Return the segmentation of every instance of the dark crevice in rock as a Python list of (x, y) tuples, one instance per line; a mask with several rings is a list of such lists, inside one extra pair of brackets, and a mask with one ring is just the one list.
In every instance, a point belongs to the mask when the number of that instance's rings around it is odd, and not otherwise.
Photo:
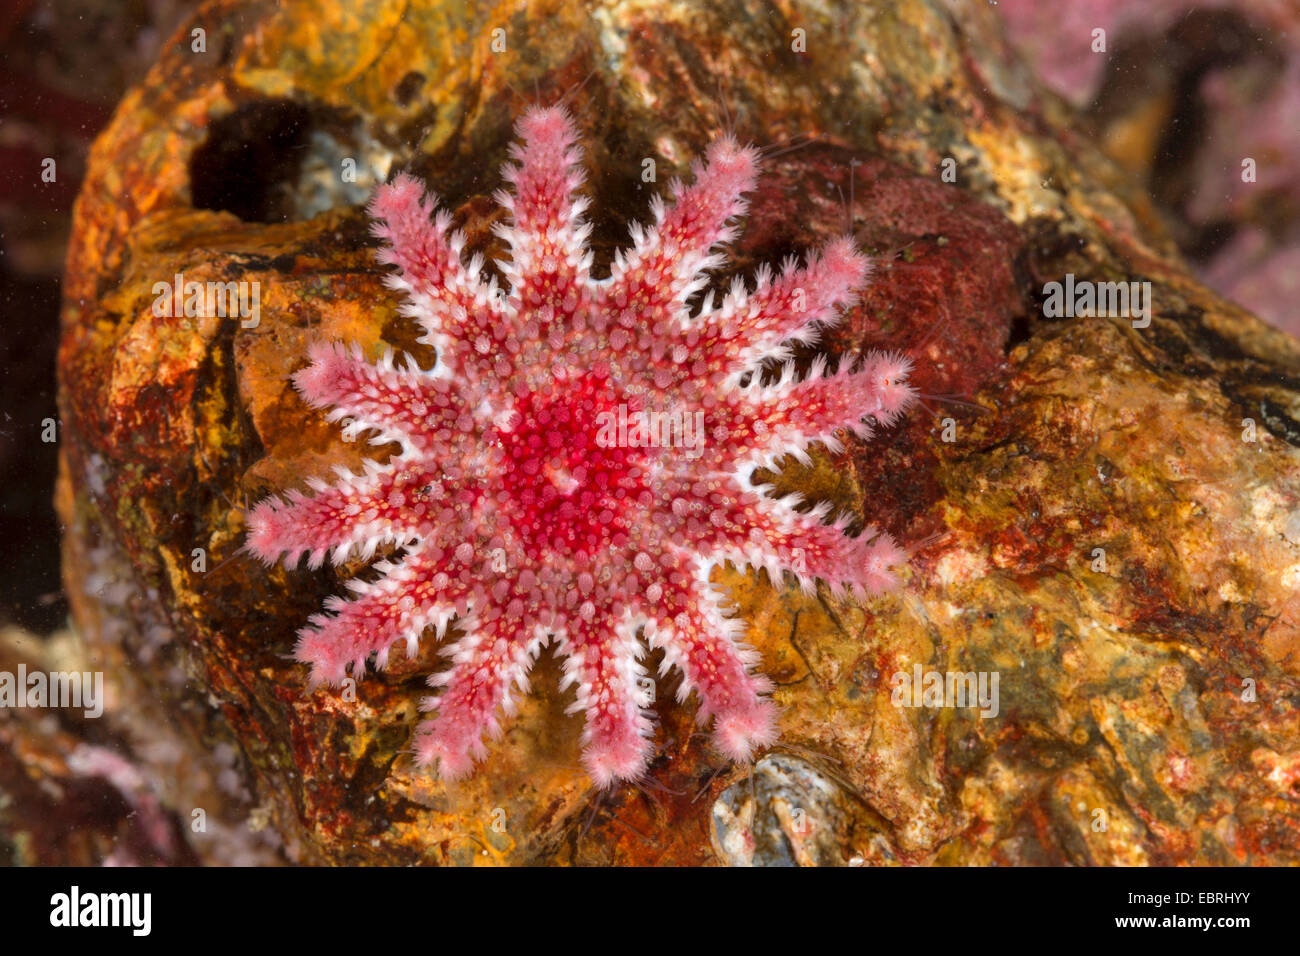
[(426, 82), (426, 77), (418, 71), (410, 71), (404, 75), (394, 89), (393, 97), (400, 106), (408, 106), (423, 88)]
[(207, 138), (192, 154), (189, 165), (192, 204), (195, 208), (229, 212), (246, 222), (266, 223), (304, 221), (332, 208), (363, 206), (391, 169), (393, 153), (375, 140), (357, 119), (344, 111), (291, 100), (261, 98), (244, 103), (211, 124)]
[(245, 222), (274, 222), (289, 218), (278, 187), (297, 178), (310, 133), (311, 114), (303, 105), (289, 100), (262, 100), (242, 105), (230, 114), (215, 121), (206, 140), (194, 153), (190, 161), (191, 201), (195, 208), (231, 212)]

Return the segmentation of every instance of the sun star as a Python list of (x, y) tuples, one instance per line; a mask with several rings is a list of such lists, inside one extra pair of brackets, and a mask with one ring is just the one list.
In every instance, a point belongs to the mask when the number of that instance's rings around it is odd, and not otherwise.
[(842, 428), (862, 438), (896, 418), (912, 399), (906, 358), (878, 353), (843, 361), (832, 375), (820, 359), (797, 381), (789, 347), (836, 320), (868, 278), (869, 264), (847, 236), (830, 243), (804, 264), (760, 269), (752, 291), (737, 279), (718, 305), (711, 292), (693, 312), (687, 302), (705, 286), (756, 182), (758, 153), (726, 136), (712, 144), (689, 185), (673, 182), (670, 202), (653, 200), (653, 226), (631, 228), (632, 247), (615, 256), (608, 278), (593, 278), (575, 127), (562, 108), (532, 109), (522, 118), (497, 200), (513, 221), (496, 229), (511, 255), (498, 264), (509, 289), (484, 276), (482, 256), (462, 262), (463, 238), (414, 178), (399, 174), (371, 203), (389, 287), (404, 294), (403, 312), (421, 325), (437, 361), (429, 371), (387, 355), (371, 364), (358, 348), (319, 342), (292, 381), (305, 400), (376, 444), (400, 443), (401, 453), (356, 475), (342, 469), (333, 485), (309, 478), (310, 492), (267, 498), (250, 513), (247, 547), (266, 562), (370, 560), (382, 544), (401, 557), (375, 563), (376, 581), (355, 580), (300, 632), (295, 658), (310, 665), (312, 684), (362, 676), (370, 658), (383, 669), (395, 643), (411, 657), (429, 627), (442, 639), (454, 618), (462, 636), (443, 650), (452, 664), (428, 679), (435, 689), (412, 744), (418, 761), (453, 779), (485, 756), (484, 735), (496, 737), (542, 646), (554, 640), (564, 663), (564, 685), (577, 688), (571, 712), (585, 712), (582, 762), (598, 785), (640, 777), (652, 756), (651, 685), (642, 663), (646, 647), (663, 650), (663, 672), (680, 671), (680, 702), (694, 693), (720, 752), (741, 763), (776, 739), (776, 712), (754, 651), (739, 640), (744, 622), (724, 614), (709, 573), (720, 562), (766, 571), (774, 583), (790, 571), (807, 591), (819, 580), (861, 599), (890, 588), (903, 553), (889, 536), (871, 527), (850, 538), (847, 515), (827, 524), (828, 504), (800, 513), (796, 496), (773, 498), (751, 476), (789, 454), (803, 461), (812, 442), (839, 452)]

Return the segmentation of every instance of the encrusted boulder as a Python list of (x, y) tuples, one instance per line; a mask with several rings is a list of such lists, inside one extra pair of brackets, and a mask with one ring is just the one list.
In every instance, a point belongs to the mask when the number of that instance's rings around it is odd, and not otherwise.
[[(1068, 106), (1041, 90), (1004, 42), (994, 7), (923, 0), (853, 4), (548, 2), (534, 4), (227, 2), (205, 4), (123, 104), (93, 150), (69, 251), (59, 366), (65, 580), (84, 654), (104, 663), (117, 748), (175, 821), (169, 858), (349, 863), (1280, 863), (1300, 860), (1297, 580), (1300, 575), (1300, 346), (1191, 279), (1150, 202), (1074, 127)], [(780, 705), (780, 741), (752, 771), (713, 752), (669, 679), (656, 688), (656, 755), (642, 784), (597, 792), (579, 765), (580, 724), (549, 650), (538, 663), (530, 693), (475, 775), (449, 786), (415, 767), (407, 751), (428, 672), (440, 666), (435, 641), (352, 687), (309, 689), (306, 668), (291, 660), (295, 631), (367, 566), (269, 571), (242, 551), (252, 502), (392, 450), (348, 441), (289, 384), (318, 339), (429, 354), (376, 261), (364, 200), (397, 169), (423, 176), (487, 258), (502, 256), (492, 195), (521, 111), (565, 99), (587, 152), (596, 273), (604, 274), (631, 221), (723, 131), (760, 145), (766, 155), (742, 233), (716, 286), (850, 230), (877, 263), (871, 286), (820, 349), (841, 356), (879, 347), (908, 353), (924, 403), (875, 439), (774, 475), (778, 487), (851, 509), (913, 549), (899, 591), (861, 604), (720, 568)], [(1149, 282), (1148, 314), (1045, 317), (1045, 288), (1069, 275), (1077, 282)], [(188, 282), (257, 291), (221, 315), (184, 313)], [(973, 699), (950, 699), (969, 674)]]

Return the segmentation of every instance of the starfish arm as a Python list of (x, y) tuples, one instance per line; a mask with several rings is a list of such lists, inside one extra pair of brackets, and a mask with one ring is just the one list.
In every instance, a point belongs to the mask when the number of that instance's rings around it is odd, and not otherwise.
[(652, 752), (653, 728), (646, 709), (650, 703), (648, 682), (640, 658), (644, 650), (636, 635), (636, 622), (625, 612), (606, 608), (598, 611), (589, 603), (584, 603), (568, 622), (559, 642), (564, 661), (564, 678), (561, 689), (576, 685), (576, 701), (568, 708), (569, 713), (585, 712), (582, 762), (597, 785), (604, 788), (619, 780), (634, 780), (644, 773)]
[(442, 689), (437, 696), (424, 699), (422, 710), (437, 712), (432, 719), (420, 723), (413, 742), (418, 765), (429, 766), (437, 762), (439, 774), (445, 779), (455, 779), (470, 773), (475, 762), (485, 756), (484, 735), (494, 738), (500, 735), (499, 710), (510, 716), (514, 711), (513, 689), (527, 690), (527, 677), (546, 634), (537, 628), (529, 636), (516, 615), (505, 614), (494, 604), (481, 613), (474, 613), (461, 622), (466, 634), (442, 652), (453, 660), (452, 667), (429, 677), (429, 686)]
[(718, 308), (705, 310), (691, 327), (696, 336), (687, 353), (705, 361), (709, 373), (737, 376), (750, 369), (787, 341), (814, 342), (821, 327), (835, 324), (841, 311), (856, 302), (855, 290), (865, 285), (870, 274), (870, 261), (858, 252), (851, 238), (845, 237), (829, 243), (802, 268), (795, 268), (791, 259), (774, 279), (771, 270), (763, 266), (758, 272), (756, 288), (749, 293), (738, 280)]
[(586, 313), (589, 302), (591, 256), (586, 244), (591, 228), (582, 218), (588, 200), (575, 194), (585, 179), (573, 121), (562, 107), (529, 109), (515, 127), (522, 142), (511, 146), (512, 164), (507, 164), (502, 174), (514, 191), (500, 190), (494, 198), (512, 217), (512, 225), (497, 227), (495, 231), (511, 248), (511, 261), (499, 263), (510, 286), (509, 304), (514, 311), (530, 317), (520, 330), (523, 342), (550, 342), (553, 348), (560, 348), (576, 316)]
[(314, 478), (307, 481), (314, 494), (310, 495), (291, 489), (284, 499), (274, 495), (265, 499), (249, 512), (246, 549), (270, 565), (284, 553), (286, 567), (292, 567), (306, 555), (309, 568), (320, 568), (328, 555), (335, 566), (354, 556), (368, 561), (381, 543), (404, 544), (413, 537), (431, 532), (441, 490), (435, 473), (420, 462), (397, 459), (383, 466), (366, 460), (364, 474), (355, 475), (341, 467), (336, 469), (338, 480), (332, 486)]
[(417, 178), (400, 173), (392, 183), (378, 187), (368, 209), (375, 221), (373, 232), (387, 244), (376, 253), (377, 262), (398, 265), (399, 271), (384, 278), (388, 287), (406, 294), (407, 300), (399, 311), (416, 319), (427, 333), (421, 340), (438, 348), (438, 362), (459, 373), (479, 357), (487, 354), (510, 330), (494, 285), (481, 280), (482, 258), (476, 255), (467, 267), (461, 260), (465, 239), (462, 233), (451, 231), (451, 214), (437, 208), (436, 196), (427, 193)]
[(651, 647), (664, 649), (663, 674), (674, 668), (683, 674), (677, 700), (684, 702), (693, 691), (700, 700), (697, 720), (702, 723), (712, 717), (714, 743), (726, 756), (738, 762), (748, 762), (756, 749), (769, 745), (776, 740), (776, 706), (765, 695), (772, 689), (769, 680), (753, 671), (760, 657), (738, 638), (743, 622), (723, 617), (707, 580), (707, 566), (685, 567), (688, 573), (674, 576), (674, 583), (648, 590), (645, 610), (651, 621), (646, 627)]
[(375, 365), (365, 360), (357, 344), (349, 350), (340, 343), (318, 342), (309, 349), (310, 364), (293, 375), (293, 382), (308, 403), (317, 408), (331, 407), (326, 420), (344, 422), (343, 436), (346, 441), (369, 429), (377, 432), (370, 444), (401, 441), (410, 452), (429, 453), (435, 449), (444, 450), (474, 428), (474, 418), (453, 379), (421, 371), (408, 356), (405, 368), (394, 367), (391, 349)]
[(825, 502), (802, 514), (792, 508), (800, 499), (772, 499), (764, 486), (745, 491), (731, 476), (720, 476), (705, 481), (666, 483), (661, 491), (670, 499), (671, 519), (661, 531), (667, 540), (683, 543), (694, 551), (731, 561), (740, 567), (766, 570), (773, 582), (779, 582), (785, 570), (793, 573), (804, 590), (811, 593), (818, 578), (827, 582), (836, 596), (851, 593), (860, 600), (895, 589), (898, 582), (892, 569), (902, 563), (905, 555), (890, 535), (870, 526), (855, 538), (844, 533), (852, 516), (844, 516), (829, 525), (823, 522), (831, 507)]
[(632, 227), (632, 247), (616, 255), (609, 280), (601, 287), (593, 321), (609, 326), (608, 345), (618, 353), (638, 335), (652, 367), (659, 367), (680, 342), (687, 299), (707, 282), (704, 272), (724, 262), (714, 248), (733, 239), (738, 232), (732, 223), (747, 207), (742, 195), (754, 188), (757, 172), (757, 152), (751, 148), (741, 147), (730, 136), (713, 143), (704, 163), (693, 164), (694, 181), (689, 187), (676, 180), (670, 186), (671, 203), (666, 204), (657, 197), (652, 204), (653, 222), (649, 227)]
[(449, 620), (477, 597), (476, 565), (463, 547), (450, 552), (431, 545), (416, 548), (399, 563), (379, 562), (374, 566), (383, 576), (374, 583), (354, 580), (347, 584), (355, 596), (351, 601), (335, 596), (327, 600), (326, 608), (335, 613), (313, 615), (309, 626), (300, 630), (294, 658), (311, 666), (311, 683), (340, 684), (350, 666), (353, 677), (360, 679), (364, 674), (367, 659), (374, 653), (378, 670), (386, 667), (391, 645), (404, 638), (407, 656), (415, 655), (423, 629), (433, 624), (441, 637)]
[(806, 446), (818, 441), (837, 454), (844, 449), (836, 433), (843, 428), (866, 440), (873, 431), (868, 419), (879, 425), (889, 425), (913, 402), (914, 392), (906, 382), (911, 362), (901, 356), (872, 352), (856, 370), (846, 360), (836, 374), (825, 375), (825, 361), (815, 360), (806, 379), (796, 382), (794, 362), (787, 362), (778, 381), (765, 386), (756, 377), (748, 388), (736, 390), (705, 419), (706, 435), (702, 456), (709, 466), (724, 468), (746, 463), (770, 464), (788, 452), (806, 462)]

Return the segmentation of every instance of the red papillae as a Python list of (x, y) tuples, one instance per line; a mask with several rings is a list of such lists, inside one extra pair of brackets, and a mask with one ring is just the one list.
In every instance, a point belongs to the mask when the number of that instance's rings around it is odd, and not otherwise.
[(382, 669), (394, 644), (412, 653), (427, 627), (442, 637), (454, 617), (464, 634), (445, 651), (453, 664), (436, 675), (413, 746), (419, 760), (450, 778), (469, 772), (501, 725), (543, 644), (556, 641), (585, 722), (583, 760), (599, 785), (640, 776), (652, 752), (649, 685), (641, 663), (647, 642), (682, 676), (680, 699), (695, 693), (721, 751), (741, 762), (775, 739), (775, 712), (754, 653), (738, 640), (742, 622), (724, 617), (707, 578), (719, 560), (794, 576), (808, 589), (819, 579), (860, 598), (891, 588), (902, 553), (888, 536), (870, 528), (855, 539), (844, 534), (845, 518), (827, 525), (825, 505), (803, 514), (750, 483), (752, 470), (819, 441), (837, 449), (841, 428), (868, 438), (872, 423), (888, 424), (911, 402), (905, 359), (875, 353), (828, 376), (821, 362), (800, 382), (789, 362), (776, 383), (754, 372), (763, 360), (787, 358), (790, 340), (811, 341), (854, 300), (870, 265), (847, 238), (832, 242), (802, 268), (790, 261), (779, 275), (761, 269), (752, 291), (737, 282), (717, 306), (710, 295), (694, 316), (685, 304), (717, 265), (756, 176), (756, 154), (726, 138), (712, 145), (689, 186), (673, 183), (670, 203), (654, 202), (654, 224), (632, 229), (633, 245), (616, 257), (608, 280), (592, 280), (575, 132), (568, 114), (554, 107), (525, 114), (504, 178), (514, 189), (496, 194), (514, 222), (499, 230), (512, 255), (500, 265), (508, 290), (482, 278), (482, 259), (462, 260), (463, 239), (414, 179), (403, 175), (378, 191), (370, 209), (386, 245), (379, 258), (399, 268), (388, 279), (437, 351), (435, 368), (395, 367), (389, 354), (373, 365), (358, 350), (320, 343), (293, 382), (307, 401), (377, 442), (400, 442), (402, 455), (337, 481), (264, 501), (249, 515), (248, 549), (268, 561), (369, 559), (381, 544), (403, 548), (400, 563), (379, 562), (376, 582), (350, 581), (351, 600), (335, 598), (300, 633), (296, 657), (311, 665), (313, 682), (361, 676), (371, 655)]
[(523, 396), (515, 407), (516, 427), (498, 432), (505, 455), (499, 483), (515, 512), (511, 522), (529, 556), (541, 561), (550, 550), (594, 557), (610, 549), (627, 546), (630, 519), (635, 520), (640, 496), (648, 492), (647, 457), (643, 449), (600, 445), (600, 424), (604, 416), (617, 416), (620, 396), (605, 375), (585, 375), (559, 380), (554, 387)]

